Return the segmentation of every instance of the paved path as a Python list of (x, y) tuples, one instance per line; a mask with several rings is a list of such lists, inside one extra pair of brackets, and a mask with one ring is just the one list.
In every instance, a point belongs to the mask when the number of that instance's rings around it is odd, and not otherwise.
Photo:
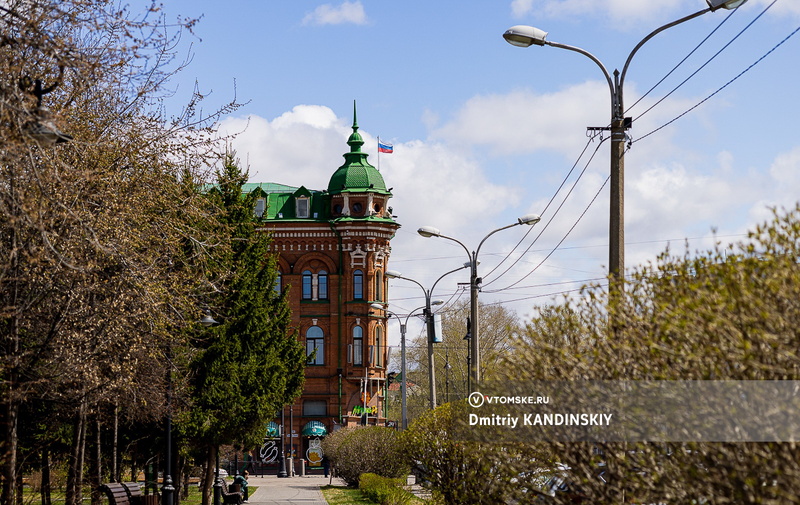
[[(329, 484), (331, 478), (320, 475), (313, 475), (301, 477), (297, 476), (289, 478), (278, 478), (273, 475), (261, 477), (251, 475), (248, 480), (249, 486), (257, 486), (258, 488), (249, 498), (249, 505), (328, 505), (319, 488)], [(334, 477), (333, 484), (344, 486), (344, 482)]]

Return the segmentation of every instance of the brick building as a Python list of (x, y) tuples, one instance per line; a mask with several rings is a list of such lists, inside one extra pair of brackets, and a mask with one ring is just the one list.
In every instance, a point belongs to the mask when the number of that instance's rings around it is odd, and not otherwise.
[(392, 194), (379, 171), (367, 161), (368, 155), (360, 150), (364, 142), (359, 132), (354, 108), (353, 131), (347, 142), (351, 150), (344, 155), (345, 161), (332, 175), (326, 190), (315, 190), (272, 183), (250, 183), (243, 190), (257, 195), (255, 214), (262, 230), (272, 234), (272, 250), (279, 254), (280, 288), (290, 286), (289, 297), (294, 327), (309, 356), (303, 395), (276, 420), (274, 427), (284, 421), (286, 437), (292, 432), (291, 445), (296, 455), (316, 464), (321, 456), (318, 446), (319, 438), (339, 427), (361, 423), (366, 412), (368, 424), (384, 424), (387, 353), (386, 315), (372, 308), (370, 304), (387, 302), (387, 282), (384, 274), (391, 253), (390, 242), (400, 225), (395, 222), (388, 204)]

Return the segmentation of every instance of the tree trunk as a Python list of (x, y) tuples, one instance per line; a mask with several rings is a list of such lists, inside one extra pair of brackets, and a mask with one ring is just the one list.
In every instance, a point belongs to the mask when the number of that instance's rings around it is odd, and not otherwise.
[(41, 505), (51, 505), (51, 485), (50, 462), (49, 448), (45, 446), (42, 451), (41, 460)]
[(70, 456), (70, 463), (68, 471), (65, 505), (81, 505), (82, 501), (82, 493), (83, 467), (85, 436), (86, 404), (85, 400), (81, 402), (78, 414), (75, 421), (73, 432), (73, 444)]
[(119, 405), (118, 401), (115, 401), (113, 417), (112, 455), (111, 480), (115, 482), (121, 481), (121, 466), (119, 460), (118, 450), (119, 438)]
[(210, 446), (206, 452), (206, 459), (204, 467), (204, 475), (202, 481), (202, 505), (210, 505), (212, 501), (212, 497), (215, 473), (218, 446)]
[(90, 455), (90, 468), (89, 479), (91, 502), (92, 505), (100, 505), (102, 498), (99, 488), (102, 482), (101, 429), (100, 417), (99, 413), (95, 413), (92, 425), (94, 429), (94, 441)]
[(2, 503), (7, 504), (15, 503), (15, 491), (17, 458), (18, 430), (18, 423), (19, 405), (13, 398), (13, 379), (8, 387), (11, 390), (7, 392), (5, 415), (6, 427), (3, 460), (4, 458), (3, 474)]

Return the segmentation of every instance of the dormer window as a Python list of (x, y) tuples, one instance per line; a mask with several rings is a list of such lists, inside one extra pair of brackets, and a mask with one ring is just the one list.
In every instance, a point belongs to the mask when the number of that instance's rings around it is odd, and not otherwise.
[(262, 218), (264, 213), (266, 209), (266, 198), (257, 198), (255, 204), (254, 213), (257, 218)]
[(296, 218), (309, 218), (309, 198), (305, 197), (297, 197), (296, 200)]

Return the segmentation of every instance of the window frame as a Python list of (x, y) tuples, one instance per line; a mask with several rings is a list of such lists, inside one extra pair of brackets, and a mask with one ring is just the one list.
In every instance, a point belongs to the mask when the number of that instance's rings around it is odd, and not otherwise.
[[(325, 337), (324, 332), (321, 327), (315, 325), (310, 327), (306, 330), (305, 337), (306, 352), (307, 358), (306, 364), (309, 366), (325, 366), (325, 360), (324, 352), (325, 342)], [(313, 361), (311, 357), (315, 350), (316, 354)]]

